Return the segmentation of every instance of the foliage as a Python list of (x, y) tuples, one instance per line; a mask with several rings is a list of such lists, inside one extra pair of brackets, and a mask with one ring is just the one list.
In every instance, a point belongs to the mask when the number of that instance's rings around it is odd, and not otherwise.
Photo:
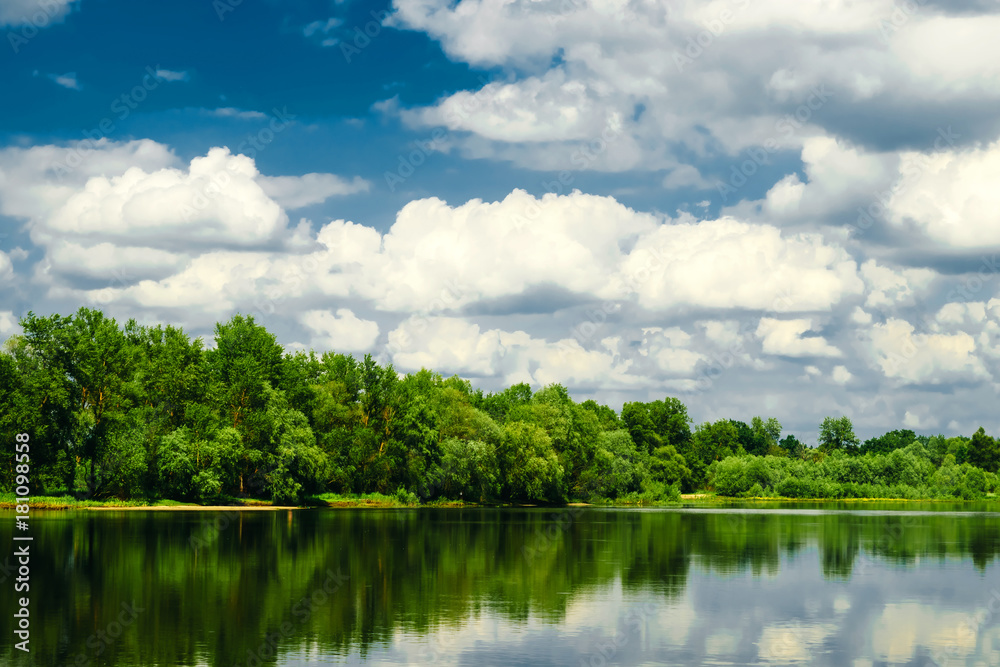
[(551, 384), (536, 390), (524, 382), (486, 395), (458, 376), (446, 378), (426, 368), (404, 376), (367, 354), (362, 360), (332, 351), (285, 353), (275, 337), (251, 317), (239, 315), (216, 325), (210, 345), (173, 326), (120, 324), (96, 310), (84, 308), (69, 316), (27, 314), (20, 322), (23, 333), (9, 338), (0, 351), (0, 480), (9, 488), (14, 478), (14, 434), (31, 434), (32, 494), (68, 493), (78, 501), (154, 501), (158, 499), (205, 502), (267, 497), (279, 503), (302, 503), (333, 493), (345, 498), (374, 493), (402, 504), (450, 499), (487, 503), (555, 503), (581, 499), (627, 503), (672, 502), (684, 491), (711, 488), (726, 496), (855, 497), (980, 497), (996, 492), (1000, 444), (981, 428), (971, 437), (916, 436), (911, 430), (894, 430), (859, 445), (848, 417), (827, 417), (820, 426), (819, 449), (810, 449), (772, 417), (754, 416), (749, 422), (721, 419), (692, 427), (686, 406), (677, 398), (625, 402), (620, 413), (591, 399), (577, 404), (563, 385)]

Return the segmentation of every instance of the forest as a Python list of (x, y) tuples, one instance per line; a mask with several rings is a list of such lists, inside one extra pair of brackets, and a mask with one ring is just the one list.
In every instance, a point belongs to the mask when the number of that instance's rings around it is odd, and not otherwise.
[(685, 405), (677, 398), (625, 403), (619, 412), (591, 400), (575, 403), (564, 386), (553, 384), (534, 391), (525, 383), (487, 394), (457, 376), (446, 378), (428, 369), (404, 375), (366, 355), (363, 359), (332, 352), (286, 353), (275, 337), (251, 317), (239, 315), (215, 326), (213, 347), (173, 326), (143, 326), (130, 319), (123, 327), (97, 309), (82, 308), (73, 315), (23, 316), (20, 334), (7, 338), (0, 356), (0, 476), (8, 490), (16, 477), (15, 433), (30, 433), (32, 494), (68, 493), (80, 498), (167, 499), (205, 503), (253, 497), (293, 505), (323, 494), (390, 494), (412, 504), (442, 499), (489, 504), (589, 502), (652, 503), (678, 501), (681, 492), (708, 491), (724, 496), (814, 498), (984, 498), (997, 491), (1000, 443), (981, 428), (970, 437), (918, 436), (911, 430), (895, 430), (860, 443), (847, 416), (824, 418), (815, 448), (783, 432), (778, 419), (754, 416), (748, 423), (727, 418), (693, 427)]

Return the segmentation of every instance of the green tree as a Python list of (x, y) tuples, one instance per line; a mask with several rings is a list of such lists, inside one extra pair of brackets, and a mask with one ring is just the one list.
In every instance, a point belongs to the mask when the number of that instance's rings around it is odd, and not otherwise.
[(507, 498), (514, 499), (552, 501), (559, 500), (562, 496), (563, 471), (549, 437), (542, 428), (534, 424), (515, 421), (504, 425), (503, 445), (498, 457), (505, 477)]
[(988, 472), (996, 472), (1000, 466), (1000, 446), (996, 439), (986, 434), (984, 428), (980, 427), (973, 435), (968, 446), (967, 460), (971, 464)]
[(904, 430), (896, 430), (890, 431), (880, 436), (866, 440), (859, 450), (859, 454), (876, 453), (888, 454), (897, 449), (902, 449), (918, 439), (916, 435), (912, 430), (906, 429)]
[(852, 421), (845, 415), (839, 418), (826, 417), (820, 425), (819, 445), (818, 449), (822, 452), (841, 450), (849, 454), (857, 453), (859, 439), (854, 435)]
[(795, 435), (789, 434), (779, 442), (779, 446), (785, 451), (786, 455), (792, 458), (803, 458), (806, 452), (806, 445), (797, 439)]

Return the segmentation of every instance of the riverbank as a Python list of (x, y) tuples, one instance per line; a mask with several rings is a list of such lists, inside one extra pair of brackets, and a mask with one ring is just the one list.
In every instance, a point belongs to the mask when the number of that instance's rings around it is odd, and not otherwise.
[(882, 497), (860, 498), (798, 498), (779, 496), (724, 496), (708, 493), (681, 494), (681, 502), (692, 501), (724, 504), (728, 503), (759, 502), (779, 502), (783, 503), (796, 502), (823, 503), (856, 503), (887, 502), (910, 503), (933, 502), (949, 503), (960, 502), (986, 502), (998, 500), (998, 496), (994, 494), (987, 494), (982, 498), (968, 500), (958, 497), (910, 498), (888, 498)]
[[(471, 508), (530, 508), (541, 507), (554, 509), (577, 507), (675, 507), (679, 504), (694, 502), (721, 505), (750, 502), (769, 503), (860, 503), (892, 502), (905, 503), (928, 502), (977, 502), (998, 500), (997, 496), (992, 494), (977, 501), (964, 501), (960, 498), (937, 498), (919, 499), (885, 498), (797, 498), (771, 496), (763, 497), (731, 497), (702, 492), (681, 494), (680, 501), (655, 503), (630, 501), (582, 502), (578, 501), (550, 505), (507, 503), (499, 504), (483, 504), (460, 500), (437, 500), (425, 503), (376, 493), (351, 495), (327, 494), (305, 498), (302, 505), (275, 505), (269, 500), (228, 498), (225, 502), (206, 505), (170, 500), (145, 501), (141, 500), (104, 500), (78, 499), (68, 495), (31, 497), (31, 509), (56, 510), (146, 510), (171, 511), (268, 511), (324, 508), (339, 509)], [(14, 494), (0, 494), (0, 509), (14, 509), (16, 505)]]

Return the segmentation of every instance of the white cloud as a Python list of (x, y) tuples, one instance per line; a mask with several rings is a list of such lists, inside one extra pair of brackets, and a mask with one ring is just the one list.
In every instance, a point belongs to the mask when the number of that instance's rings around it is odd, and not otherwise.
[(156, 77), (169, 82), (179, 82), (177, 81), (185, 82), (189, 80), (189, 75), (187, 71), (176, 71), (164, 69), (156, 69), (155, 71)]
[(802, 183), (797, 174), (790, 174), (771, 187), (765, 198), (763, 210), (765, 215), (792, 222), (815, 217), (824, 217), (832, 211), (849, 206), (869, 203), (875, 192), (890, 181), (899, 158), (895, 153), (877, 154), (852, 146), (842, 139), (823, 135), (804, 138), (801, 154), (806, 181)]
[(192, 159), (188, 169), (165, 168), (149, 173), (138, 167), (132, 167), (119, 176), (95, 176), (88, 181), (84, 189), (72, 195), (43, 222), (44, 226), (53, 233), (98, 235), (109, 238), (152, 239), (174, 238), (182, 234), (187, 242), (250, 244), (272, 238), (286, 227), (287, 217), (280, 207), (266, 195), (256, 180), (258, 173), (252, 160), (244, 156), (230, 154), (228, 149), (212, 148), (206, 156)]
[(502, 378), (505, 385), (524, 381), (536, 386), (557, 382), (572, 386), (584, 386), (608, 388), (635, 388), (651, 384), (646, 378), (628, 373), (632, 362), (617, 360), (614, 354), (603, 351), (585, 349), (574, 339), (565, 339), (552, 343), (531, 336), (523, 331), (510, 332), (498, 329), (482, 330), (477, 324), (457, 318), (413, 316), (405, 321), (387, 335), (394, 366), (404, 370), (416, 370), (422, 367), (431, 368), (440, 372)]
[(77, 81), (77, 76), (75, 72), (71, 72), (59, 75), (50, 73), (49, 78), (57, 84), (65, 88), (72, 90), (82, 90), (82, 85)]
[(9, 281), (14, 275), (13, 265), (11, 260), (7, 253), (0, 251), (0, 284)]
[(832, 371), (831, 378), (835, 383), (842, 385), (847, 384), (854, 376), (844, 365), (836, 365)]
[(0, 26), (32, 26), (39, 29), (45, 28), (55, 23), (60, 23), (78, 0), (4, 0), (0, 5)]
[(859, 325), (866, 325), (871, 323), (873, 319), (871, 314), (863, 310), (860, 306), (856, 306), (850, 316), (850, 321)]
[(67, 202), (69, 198), (82, 190), (90, 179), (110, 174), (121, 174), (131, 168), (152, 172), (178, 166), (180, 161), (168, 147), (150, 140), (141, 140), (118, 143), (103, 139), (96, 142), (88, 140), (70, 143), (64, 146), (44, 145), (27, 148), (11, 147), (0, 149), (0, 213), (9, 216), (36, 220), (36, 229), (46, 227), (42, 221)]
[(943, 305), (935, 316), (935, 320), (939, 324), (950, 328), (950, 325), (980, 325), (987, 319), (987, 304), (983, 302), (954, 302)]
[(5, 310), (0, 312), (0, 335), (7, 337), (20, 334), (22, 331), (17, 318), (11, 310)]
[(330, 18), (325, 21), (321, 20), (314, 21), (306, 25), (303, 29), (303, 36), (310, 37), (318, 33), (326, 34), (343, 23), (342, 20), (335, 18)]
[(928, 154), (904, 152), (900, 178), (888, 206), (889, 221), (898, 226), (913, 224), (933, 241), (952, 247), (969, 249), (1000, 245), (1000, 190), (994, 186), (1000, 176), (1000, 140), (987, 146), (958, 151), (952, 150)]
[(688, 348), (692, 341), (692, 336), (678, 327), (665, 328), (654, 327), (643, 329), (643, 337), (638, 352), (643, 356), (651, 358), (658, 368), (669, 375), (678, 376), (689, 376), (693, 374), (698, 364), (706, 360), (705, 355)]
[(811, 319), (802, 319), (780, 320), (772, 318), (761, 318), (756, 335), (762, 338), (762, 350), (766, 354), (795, 357), (837, 357), (842, 356), (842, 352), (828, 343), (822, 336), (803, 337), (802, 334), (813, 329), (813, 323)]
[[(469, 135), (456, 138), (468, 155), (510, 160), (527, 169), (661, 169), (675, 166), (682, 157), (737, 153), (770, 140), (776, 149), (804, 147), (830, 155), (803, 156), (814, 169), (813, 182), (828, 165), (841, 176), (802, 194), (802, 209), (818, 206), (821, 199), (834, 202), (838, 191), (862, 192), (866, 177), (878, 176), (891, 156), (864, 155), (832, 137), (810, 145), (811, 137), (827, 133), (820, 126), (857, 127), (886, 112), (886, 102), (903, 113), (915, 108), (968, 115), (969, 108), (1000, 97), (1000, 48), (986, 36), (996, 33), (1000, 17), (983, 10), (983, 16), (944, 16), (942, 11), (919, 11), (901, 28), (884, 37), (878, 26), (899, 10), (892, 1), (814, 3), (793, 7), (775, 0), (744, 2), (531, 2), (515, 0), (399, 0), (389, 25), (426, 32), (451, 58), (481, 69), (500, 68), (515, 73), (510, 81), (485, 83), (476, 90), (460, 91), (425, 107), (400, 111), (409, 123), (446, 126)], [(552, 144), (595, 140), (612, 117), (621, 120), (621, 154), (571, 168), (572, 153)], [(798, 187), (787, 182), (771, 202), (779, 211), (792, 212)], [(968, 54), (966, 44), (988, 43), (989, 47)], [(837, 100), (836, 109), (825, 108), (829, 99)]]
[(907, 428), (919, 430), (938, 427), (939, 420), (930, 414), (930, 409), (926, 406), (921, 406), (915, 412), (906, 409), (903, 420), (903, 425)]
[(149, 247), (119, 246), (109, 243), (86, 244), (73, 242), (62, 239), (57, 239), (50, 245), (46, 264), (65, 274), (107, 280), (118, 283), (147, 278), (160, 278), (168, 276), (182, 269), (189, 259), (185, 253), (175, 253)]
[(299, 320), (316, 334), (310, 346), (318, 351), (361, 352), (372, 350), (379, 333), (377, 322), (359, 319), (350, 309), (340, 308), (334, 314), (326, 310), (311, 310), (302, 314)]
[(725, 348), (729, 348), (741, 342), (742, 338), (740, 334), (740, 323), (735, 320), (726, 320), (722, 321), (703, 321), (695, 323), (700, 327), (703, 328), (707, 339), (719, 347)]
[(661, 226), (642, 236), (623, 264), (619, 279), (626, 285), (633, 285), (641, 306), (652, 309), (663, 309), (679, 305), (692, 305), (710, 308), (742, 308), (789, 312), (828, 309), (846, 296), (860, 293), (863, 287), (854, 261), (844, 249), (826, 244), (818, 235), (803, 234), (784, 236), (775, 226), (751, 225), (728, 217), (720, 220), (695, 222), (691, 219)]
[(347, 195), (370, 191), (371, 183), (360, 177), (348, 180), (332, 174), (318, 173), (309, 173), (299, 176), (282, 176), (276, 177), (258, 176), (257, 180), (264, 192), (286, 210), (293, 210), (325, 201), (330, 197)]
[(243, 110), (232, 107), (222, 107), (213, 109), (204, 109), (203, 111), (206, 115), (225, 118), (236, 118), (242, 120), (262, 120), (267, 118), (266, 114), (262, 112), (254, 110)]
[(912, 303), (916, 293), (925, 289), (937, 275), (935, 271), (928, 269), (903, 269), (897, 270), (884, 266), (879, 266), (875, 260), (869, 260), (860, 266), (860, 272), (868, 287), (868, 294), (865, 301), (865, 306), (869, 308), (877, 308)]
[(709, 189), (714, 187), (714, 184), (702, 176), (698, 169), (690, 165), (682, 164), (671, 170), (664, 178), (662, 184), (664, 188), (669, 189), (694, 188), (697, 189)]
[(883, 324), (875, 324), (870, 331), (869, 353), (884, 375), (905, 384), (937, 384), (954, 381), (981, 380), (990, 376), (976, 353), (975, 339), (965, 331), (953, 334), (917, 334), (911, 323), (891, 317)]

